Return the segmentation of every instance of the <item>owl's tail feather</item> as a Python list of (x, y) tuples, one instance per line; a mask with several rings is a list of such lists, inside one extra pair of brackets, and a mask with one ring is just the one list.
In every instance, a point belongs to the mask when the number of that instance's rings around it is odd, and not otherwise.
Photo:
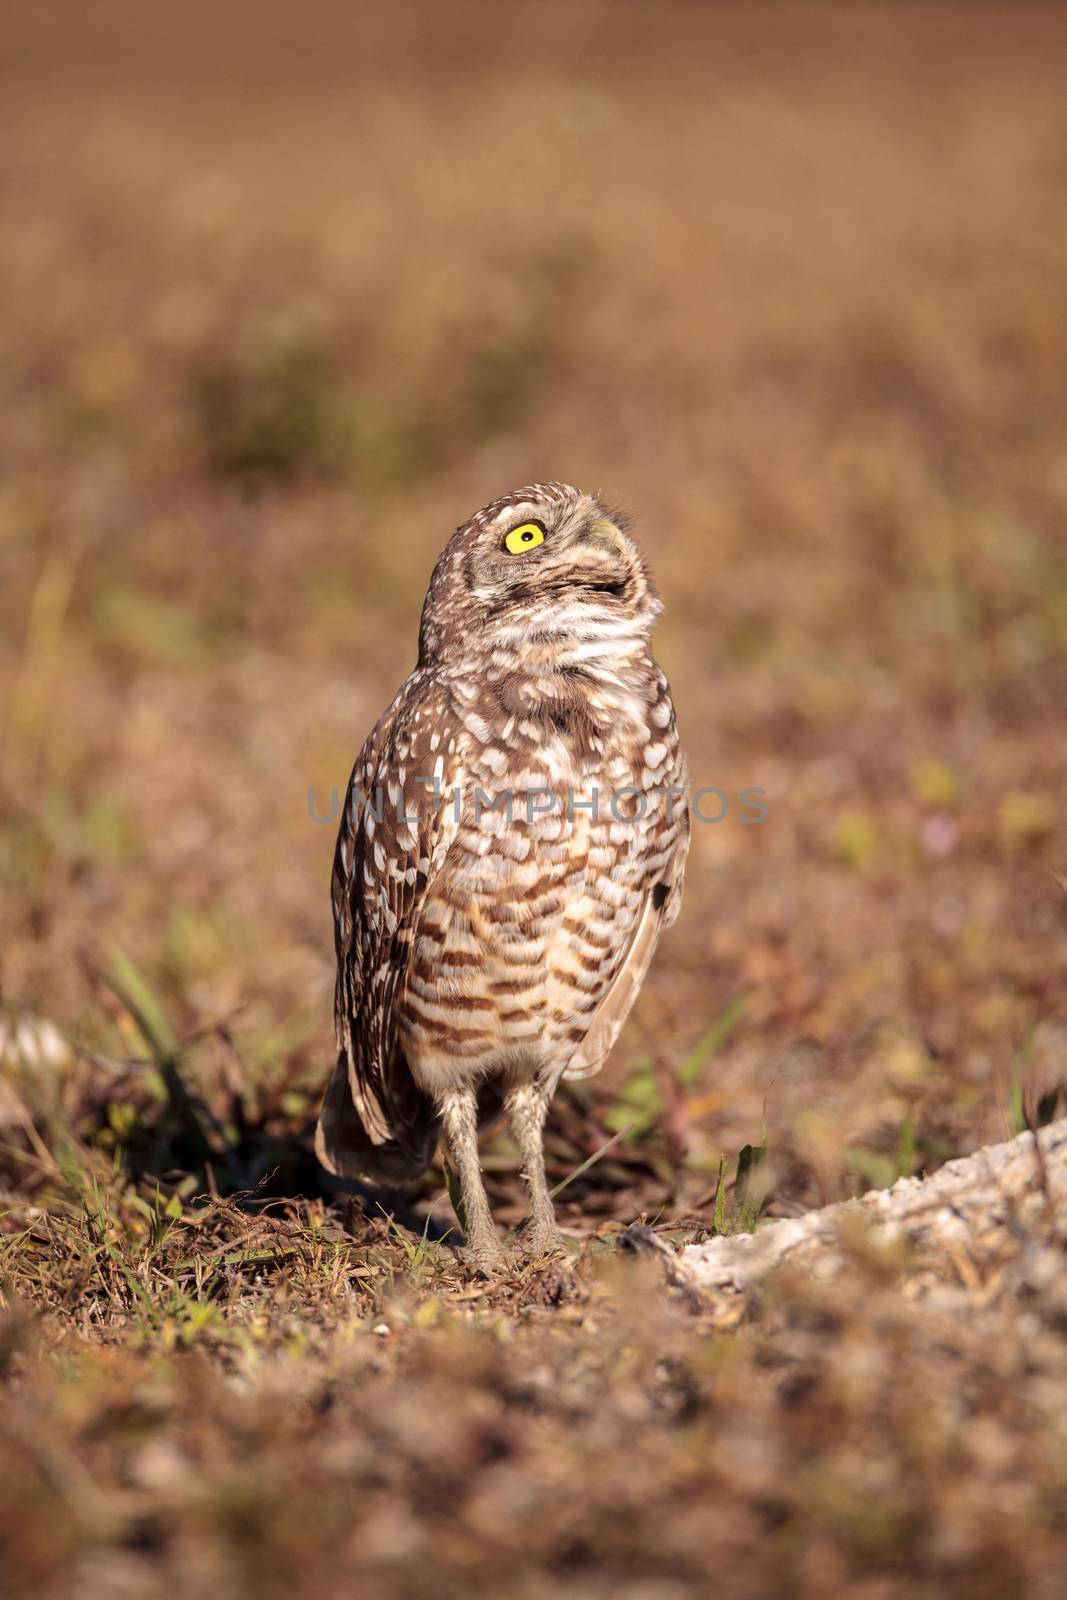
[(315, 1145), (317, 1158), (326, 1170), (336, 1176), (362, 1181), (372, 1185), (400, 1189), (414, 1185), (432, 1161), (439, 1134), (439, 1122), (432, 1102), (416, 1092), (406, 1097), (402, 1136), (375, 1143), (368, 1134), (352, 1096), (346, 1053), (340, 1052), (325, 1095), (316, 1130)]

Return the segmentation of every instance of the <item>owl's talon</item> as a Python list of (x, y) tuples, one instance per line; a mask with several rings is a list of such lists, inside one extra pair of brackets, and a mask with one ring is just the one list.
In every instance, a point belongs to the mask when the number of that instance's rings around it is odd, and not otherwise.
[(539, 1259), (555, 1254), (568, 1253), (568, 1245), (565, 1237), (557, 1227), (534, 1227), (528, 1238), (524, 1236), (523, 1242), (524, 1252), (527, 1258), (532, 1260)]
[(508, 1270), (513, 1264), (508, 1254), (501, 1246), (491, 1247), (487, 1245), (467, 1246), (460, 1253), (462, 1262), (472, 1274), (488, 1279), (500, 1272)]

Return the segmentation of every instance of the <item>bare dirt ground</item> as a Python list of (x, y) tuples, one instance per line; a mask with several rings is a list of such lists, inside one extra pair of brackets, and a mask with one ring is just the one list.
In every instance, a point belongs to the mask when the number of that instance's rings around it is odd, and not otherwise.
[[(1067, 16), (1057, 6), (552, 4), (286, 8), (272, 2), (223, 8), (25, 7), (8, 19), (0, 59), (0, 469), (0, 1569), (5, 1596), (530, 1596), (1059, 1596), (1067, 1560), (1067, 1344), (1062, 1217), (1037, 1197), (989, 1247), (922, 1274), (913, 1255), (856, 1233), (832, 1282), (793, 1268), (730, 1300), (662, 1288), (659, 1257), (618, 1243), (636, 1221), (672, 1245), (790, 1215), (925, 1171), (1067, 1108), (1066, 708), (1067, 704)], [(605, 1076), (559, 1097), (547, 1146), (574, 1257), (486, 1286), (462, 1273), (440, 1169), (401, 1221), (322, 1186), (309, 1135), (331, 1052), (330, 795), (413, 658), (418, 609), (434, 556), (457, 521), (513, 484), (547, 476), (598, 489), (629, 509), (667, 605), (658, 638), (694, 771), (726, 817), (695, 826), (686, 902)], [(497, 1216), (511, 1227), (525, 1214), (514, 1151), (500, 1138), (486, 1152)], [(746, 789), (762, 789), (766, 820), (744, 822)]]

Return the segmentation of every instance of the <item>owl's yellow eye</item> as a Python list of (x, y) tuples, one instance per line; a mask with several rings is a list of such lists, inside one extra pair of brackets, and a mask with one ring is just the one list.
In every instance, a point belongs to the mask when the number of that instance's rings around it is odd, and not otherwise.
[(532, 522), (526, 522), (510, 530), (504, 539), (504, 547), (510, 554), (520, 554), (533, 549), (545, 541), (545, 532), (539, 524)]

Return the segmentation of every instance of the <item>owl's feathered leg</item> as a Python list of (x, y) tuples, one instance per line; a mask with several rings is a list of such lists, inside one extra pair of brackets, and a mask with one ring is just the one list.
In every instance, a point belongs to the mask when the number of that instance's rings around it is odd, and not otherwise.
[(511, 1129), (521, 1152), (524, 1178), (531, 1196), (531, 1222), (522, 1237), (524, 1249), (534, 1257), (565, 1248), (565, 1242), (558, 1228), (546, 1178), (543, 1145), (543, 1131), (552, 1091), (535, 1081), (516, 1085), (506, 1094), (505, 1107)]
[(463, 1197), (467, 1243), (465, 1258), (472, 1267), (483, 1272), (489, 1272), (505, 1264), (505, 1254), (495, 1228), (482, 1179), (478, 1149), (478, 1096), (474, 1085), (448, 1091), (440, 1096), (438, 1105), (448, 1158), (458, 1177)]

